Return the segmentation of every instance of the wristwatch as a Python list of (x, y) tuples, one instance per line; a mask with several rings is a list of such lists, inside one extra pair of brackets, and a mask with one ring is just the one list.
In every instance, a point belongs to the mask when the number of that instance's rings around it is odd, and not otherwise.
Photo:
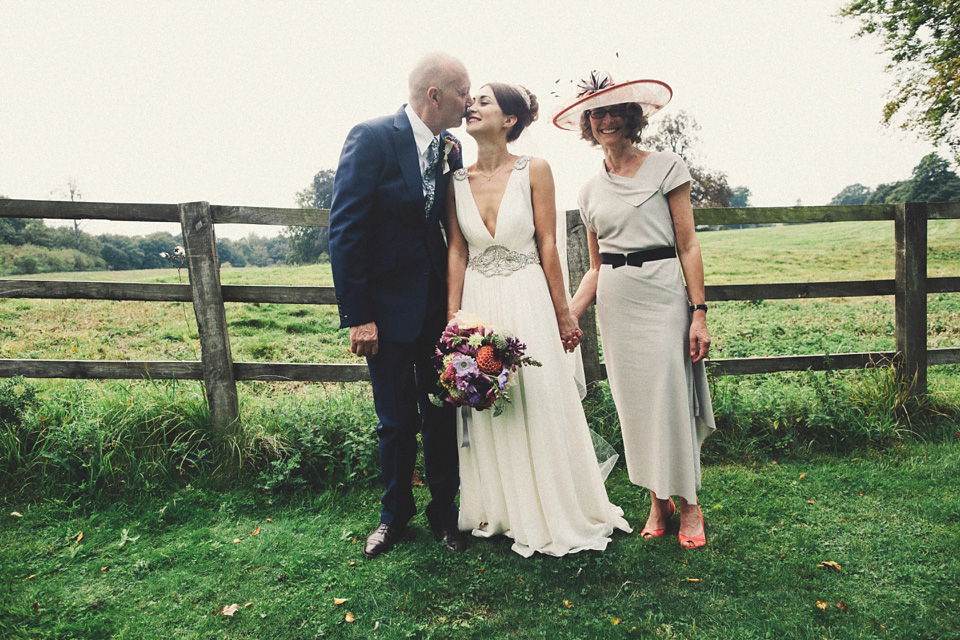
[(692, 313), (698, 310), (708, 311), (708, 305), (706, 304), (697, 304), (693, 305), (690, 305), (688, 310)]

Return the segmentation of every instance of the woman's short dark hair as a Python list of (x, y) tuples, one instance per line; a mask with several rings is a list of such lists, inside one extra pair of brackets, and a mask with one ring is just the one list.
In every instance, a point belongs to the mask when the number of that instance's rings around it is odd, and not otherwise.
[[(516, 117), (517, 121), (507, 134), (507, 142), (513, 142), (519, 137), (523, 130), (538, 118), (539, 106), (535, 95), (522, 86), (498, 82), (488, 83), (500, 108), (504, 115), (512, 115)], [(529, 106), (520, 92), (521, 90), (525, 92), (529, 100)]]
[[(633, 144), (639, 143), (643, 129), (647, 126), (648, 121), (644, 114), (641, 106), (636, 103), (622, 103), (620, 106), (624, 107), (625, 111), (624, 120), (624, 125), (626, 129), (625, 137)], [(594, 136), (590, 120), (590, 110), (585, 110), (581, 115), (580, 121), (581, 127), (581, 138), (589, 142), (595, 146), (600, 145)]]

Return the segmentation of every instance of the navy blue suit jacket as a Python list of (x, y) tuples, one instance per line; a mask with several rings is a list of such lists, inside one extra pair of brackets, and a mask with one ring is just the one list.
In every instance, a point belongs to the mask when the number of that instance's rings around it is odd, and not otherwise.
[(460, 150), (450, 154), (447, 171), (437, 176), (434, 206), (426, 216), (418, 152), (409, 120), (402, 107), (396, 114), (364, 122), (351, 129), (343, 147), (334, 180), (330, 219), (330, 256), (342, 329), (376, 321), (380, 339), (401, 342), (414, 341), (423, 326), (431, 277), (438, 280), (443, 291), (446, 280), (447, 253), (441, 222), (451, 172), (462, 166)]

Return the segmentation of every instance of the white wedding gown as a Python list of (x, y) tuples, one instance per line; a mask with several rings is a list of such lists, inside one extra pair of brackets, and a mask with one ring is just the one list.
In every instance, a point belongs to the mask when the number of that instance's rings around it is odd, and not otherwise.
[(569, 355), (562, 348), (557, 321), (535, 241), (528, 158), (521, 155), (509, 177), (492, 236), (481, 219), (464, 168), (453, 174), (459, 226), (469, 246), (469, 259), (465, 275), (461, 308), (487, 322), (490, 326), (513, 334), (527, 346), (526, 354), (542, 363), (542, 367), (522, 366), (516, 384), (509, 389), (511, 401), (500, 416), (493, 417), (493, 410), (459, 412), (458, 424), (460, 446), (460, 529), (481, 537), (503, 534), (515, 540), (512, 549), (527, 558), (536, 552), (557, 556), (579, 551), (605, 549), (615, 528), (631, 532), (621, 509), (609, 502), (580, 400)]

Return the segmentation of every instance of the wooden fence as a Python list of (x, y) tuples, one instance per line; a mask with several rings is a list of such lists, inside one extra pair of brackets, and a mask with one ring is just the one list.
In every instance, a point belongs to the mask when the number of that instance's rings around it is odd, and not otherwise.
[[(219, 206), (201, 202), (173, 205), (11, 200), (0, 200), (0, 217), (167, 222), (181, 223), (190, 284), (133, 283), (0, 279), (0, 298), (88, 299), (193, 302), (202, 350), (200, 361), (98, 361), (26, 359), (0, 359), (0, 377), (104, 379), (203, 379), (214, 429), (226, 429), (238, 418), (237, 380), (354, 382), (369, 379), (365, 364), (280, 363), (233, 362), (224, 302), (245, 302), (305, 304), (336, 304), (332, 287), (221, 285), (214, 224), (223, 223), (264, 224), (290, 226), (327, 226), (330, 212), (323, 210)], [(893, 361), (902, 375), (916, 380), (918, 393), (925, 391), (927, 365), (960, 363), (960, 348), (926, 349), (926, 294), (960, 291), (960, 277), (926, 278), (927, 219), (960, 219), (960, 203), (933, 204), (911, 203), (879, 206), (700, 209), (695, 211), (697, 225), (787, 222), (792, 223), (895, 220), (896, 245), (895, 278), (890, 280), (706, 286), (707, 301), (894, 295), (896, 299), (896, 351), (805, 356), (717, 359), (708, 362), (713, 375), (734, 375), (782, 371), (861, 368), (880, 361)], [(567, 211), (568, 259), (572, 282), (577, 282), (589, 265), (584, 230), (577, 211)], [(605, 377), (595, 338), (583, 342), (584, 366), (589, 382)], [(579, 322), (587, 336), (597, 336), (592, 309)]]

